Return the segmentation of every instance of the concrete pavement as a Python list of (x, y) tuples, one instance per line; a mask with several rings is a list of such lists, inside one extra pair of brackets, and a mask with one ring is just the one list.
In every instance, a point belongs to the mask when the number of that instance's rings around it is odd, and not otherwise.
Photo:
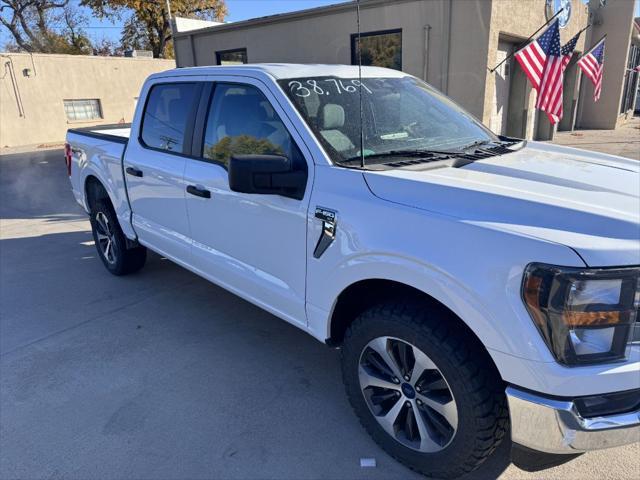
[[(338, 352), (326, 347), (299, 330), (154, 254), (140, 274), (119, 278), (109, 275), (97, 257), (86, 217), (71, 197), (60, 150), (0, 156), (0, 479), (133, 479), (283, 479), (412, 479), (422, 478), (394, 461), (373, 443), (354, 417), (341, 385)], [(508, 463), (509, 446), (505, 442), (494, 457), (466, 480), (491, 478), (512, 479), (619, 479), (640, 477), (639, 444), (585, 455), (570, 463), (551, 469), (529, 474)], [(360, 457), (376, 457), (377, 468), (360, 468)]]
[(640, 160), (640, 117), (636, 116), (616, 130), (576, 130), (572, 132), (557, 132), (552, 143), (567, 146), (627, 157)]

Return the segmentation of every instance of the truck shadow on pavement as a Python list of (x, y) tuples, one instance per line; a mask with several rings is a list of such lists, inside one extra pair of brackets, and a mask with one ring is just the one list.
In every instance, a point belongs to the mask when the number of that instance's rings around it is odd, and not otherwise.
[[(340, 380), (339, 354), (292, 326), (153, 253), (140, 274), (118, 278), (108, 274), (97, 257), (89, 231), (38, 235), (34, 230), (23, 237), (1, 240), (2, 278), (1, 408), (4, 433), (1, 446), (4, 455), (0, 477), (49, 475), (56, 471), (82, 477), (103, 467), (110, 477), (121, 477), (330, 478), (422, 478), (391, 459), (369, 439), (350, 409)], [(469, 478), (496, 478), (509, 464), (509, 449), (506, 441), (495, 456)], [(360, 457), (376, 457), (378, 465), (376, 469), (360, 469)]]
[[(323, 345), (300, 330), (153, 253), (141, 273), (125, 277), (110, 276), (97, 257), (87, 218), (71, 197), (61, 150), (0, 156), (0, 410), (0, 478), (257, 478), (398, 479), (423, 478), (386, 455), (368, 436), (352, 412), (342, 386), (338, 352)], [(504, 442), (495, 456), (467, 479), (496, 478), (509, 466), (509, 443)], [(361, 457), (376, 458), (377, 468), (360, 468)]]

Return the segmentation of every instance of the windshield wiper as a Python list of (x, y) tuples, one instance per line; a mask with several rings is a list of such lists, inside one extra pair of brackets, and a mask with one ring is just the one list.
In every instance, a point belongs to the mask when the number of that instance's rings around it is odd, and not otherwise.
[[(465, 162), (454, 166), (461, 166), (465, 164), (473, 162), (477, 158), (470, 158), (478, 155), (478, 153), (472, 153), (471, 148), (476, 152), (480, 151), (482, 155), (489, 156), (499, 155), (500, 153), (489, 150), (477, 148), (487, 144), (509, 145), (511, 143), (500, 140), (498, 141), (486, 140), (477, 140), (467, 145), (462, 147), (458, 150), (452, 151), (421, 149), (394, 150), (366, 155), (364, 160), (369, 160), (395, 158), (417, 158), (420, 163), (425, 162), (432, 162), (446, 159), (455, 158), (462, 160)], [(348, 164), (362, 161), (360, 155), (349, 158), (341, 163)], [(383, 160), (382, 164), (391, 164), (396, 162)]]
[[(413, 158), (417, 157), (421, 158), (438, 159), (448, 158), (454, 155), (457, 155), (461, 152), (456, 152), (436, 150), (419, 150), (394, 150), (366, 155), (364, 160), (370, 159), (396, 157), (409, 157)], [(361, 157), (359, 155), (348, 158), (346, 162), (359, 161)]]
[(462, 147), (461, 148), (459, 153), (464, 153), (465, 151), (475, 147), (479, 147), (493, 142), (489, 140), (478, 140)]

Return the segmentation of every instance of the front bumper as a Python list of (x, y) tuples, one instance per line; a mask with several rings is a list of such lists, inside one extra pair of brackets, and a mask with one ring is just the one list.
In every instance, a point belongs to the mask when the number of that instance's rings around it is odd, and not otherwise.
[(558, 454), (569, 454), (624, 445), (640, 441), (640, 411), (636, 410), (631, 412), (585, 418), (580, 414), (575, 402), (571, 400), (558, 400), (545, 397), (509, 386), (506, 391), (510, 413), (512, 441), (516, 443), (537, 451)]

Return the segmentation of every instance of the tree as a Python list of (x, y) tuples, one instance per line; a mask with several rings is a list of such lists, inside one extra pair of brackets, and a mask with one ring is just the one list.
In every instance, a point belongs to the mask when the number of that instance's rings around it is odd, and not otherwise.
[(124, 49), (120, 43), (110, 39), (102, 37), (104, 38), (94, 40), (92, 47), (93, 51), (93, 55), (100, 56), (124, 56)]
[(254, 154), (275, 155), (285, 155), (281, 147), (271, 142), (266, 138), (260, 138), (249, 135), (243, 134), (236, 136), (226, 136), (220, 140), (215, 144), (205, 148), (205, 157), (210, 158), (223, 163), (227, 166), (232, 155)]
[[(122, 37), (122, 43), (125, 48), (147, 49), (152, 51), (154, 57), (172, 58), (172, 48), (169, 44), (171, 37), (171, 26), (166, 0), (82, 0), (81, 5), (90, 7), (99, 18), (107, 18), (124, 21)], [(224, 0), (170, 0), (171, 15), (193, 18), (222, 21), (228, 12)]]
[(0, 0), (0, 23), (8, 29), (12, 36), (15, 44), (6, 45), (8, 50), (46, 53), (91, 54), (91, 43), (82, 28), (86, 21), (69, 3), (69, 0)]

